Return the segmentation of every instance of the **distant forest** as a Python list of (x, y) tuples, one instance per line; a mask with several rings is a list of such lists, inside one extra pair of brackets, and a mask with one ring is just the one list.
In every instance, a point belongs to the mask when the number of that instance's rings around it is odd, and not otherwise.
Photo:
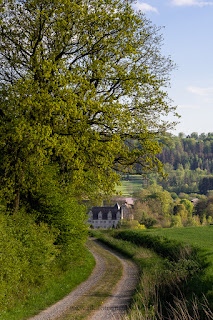
[[(167, 179), (163, 179), (156, 173), (149, 173), (143, 182), (143, 187), (145, 188), (153, 184), (161, 185), (164, 189), (170, 192), (192, 194), (190, 193), (209, 194), (212, 189), (213, 191), (213, 132), (207, 134), (203, 133), (199, 135), (195, 132), (186, 136), (183, 132), (176, 136), (170, 136), (167, 145), (163, 147), (162, 151), (158, 156), (159, 160), (164, 164), (164, 170), (167, 175)], [(132, 179), (129, 175), (123, 179)]]
[(157, 179), (159, 184), (169, 191), (173, 191), (177, 193), (183, 192), (188, 193), (197, 193), (206, 194), (212, 190), (213, 190), (213, 133), (204, 134), (204, 133), (199, 135), (195, 132), (190, 135), (185, 135), (184, 133), (180, 133), (178, 137), (174, 136), (171, 139), (171, 144), (164, 147), (161, 153), (157, 157), (165, 164), (164, 167), (165, 171), (168, 175), (167, 180), (160, 181)]
[(186, 136), (181, 132), (178, 137), (173, 136), (172, 141), (172, 145), (168, 147), (164, 147), (161, 154), (160, 153), (159, 158), (163, 163), (172, 165), (173, 169), (176, 170), (182, 165), (184, 169), (196, 170), (197, 169), (206, 170), (207, 174), (213, 174), (213, 133), (203, 134), (198, 135), (197, 133), (193, 133), (190, 135)]

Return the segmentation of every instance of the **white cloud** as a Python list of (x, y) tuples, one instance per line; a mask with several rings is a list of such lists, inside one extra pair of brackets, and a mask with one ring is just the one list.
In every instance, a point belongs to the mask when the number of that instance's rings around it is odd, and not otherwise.
[(139, 10), (141, 10), (143, 12), (153, 12), (158, 13), (158, 12), (157, 8), (154, 7), (146, 3), (142, 3), (138, 2), (134, 4), (133, 5), (134, 9)]
[(190, 92), (197, 95), (205, 97), (210, 96), (212, 96), (213, 94), (213, 87), (209, 87), (205, 88), (197, 87), (190, 86), (186, 89)]
[(197, 110), (201, 109), (200, 106), (196, 105), (192, 105), (186, 104), (188, 105), (182, 104), (184, 105), (178, 105), (178, 108), (181, 109)]
[(202, 7), (206, 6), (213, 5), (213, 2), (212, 1), (208, 1), (192, 0), (173, 0), (172, 3), (172, 5), (177, 6), (193, 6)]

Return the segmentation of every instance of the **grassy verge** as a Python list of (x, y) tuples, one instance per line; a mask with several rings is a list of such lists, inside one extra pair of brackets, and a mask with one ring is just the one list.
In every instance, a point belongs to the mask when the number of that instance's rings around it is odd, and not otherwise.
[(14, 308), (10, 310), (4, 312), (0, 312), (0, 320), (21, 320), (26, 319), (38, 313), (42, 310), (53, 304), (57, 301), (61, 299), (65, 296), (78, 285), (82, 282), (86, 280), (91, 273), (95, 265), (95, 261), (93, 255), (87, 250), (84, 260), (81, 261), (65, 273), (51, 279), (49, 281), (44, 287), (38, 288), (30, 291), (27, 299), (23, 302), (17, 302)]
[(90, 241), (89, 247), (95, 251), (105, 262), (106, 267), (101, 278), (92, 288), (88, 290), (86, 295), (82, 296), (75, 304), (74, 309), (73, 307), (68, 310), (64, 316), (59, 319), (62, 320), (74, 320), (72, 319), (78, 320), (87, 318), (90, 313), (94, 310), (98, 309), (103, 303), (106, 298), (109, 297), (113, 289), (118, 281), (121, 277), (122, 273), (122, 266), (120, 261), (113, 255), (105, 250), (104, 250), (93, 241)]
[[(93, 231), (93, 234), (104, 242), (132, 258), (139, 265), (141, 273), (141, 278), (137, 293), (134, 298), (130, 312), (128, 316), (131, 319), (165, 319), (166, 316), (169, 319), (213, 319), (213, 315), (204, 298), (202, 302), (202, 293), (199, 297), (199, 302), (192, 297), (195, 286), (198, 286), (201, 294), (202, 288), (200, 278), (201, 274), (205, 273), (206, 266), (204, 257), (199, 250), (191, 246), (175, 241), (168, 240), (164, 238), (156, 237), (146, 233), (128, 230), (118, 232), (112, 232), (110, 233)], [(185, 293), (189, 301), (184, 298)]]
[(200, 293), (197, 291), (203, 291), (211, 304), (211, 308), (213, 308), (213, 225), (208, 226), (190, 227), (171, 229), (154, 229), (146, 232), (153, 236), (164, 237), (172, 241), (180, 241), (186, 244), (191, 244), (189, 245), (194, 246), (199, 249), (199, 254), (201, 258), (205, 261), (205, 267), (202, 273), (200, 273), (198, 277), (194, 277), (188, 284), (189, 286), (193, 287), (193, 291), (197, 294)]

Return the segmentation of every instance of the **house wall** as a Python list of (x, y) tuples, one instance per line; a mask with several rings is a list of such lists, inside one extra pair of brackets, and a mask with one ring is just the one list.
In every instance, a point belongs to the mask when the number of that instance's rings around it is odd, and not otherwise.
[(89, 222), (89, 223), (93, 225), (94, 229), (101, 228), (107, 228), (111, 227), (112, 229), (113, 225), (116, 229), (118, 222), (121, 220), (92, 220), (87, 222)]
[(108, 219), (103, 219), (101, 218), (102, 216), (100, 211), (98, 218), (99, 219), (93, 219), (93, 214), (91, 210), (88, 214), (88, 223), (92, 225), (93, 225), (94, 229), (101, 228), (112, 228), (112, 227), (116, 228), (119, 222), (122, 218), (123, 216), (122, 211), (121, 209), (121, 213), (120, 210), (116, 213), (116, 219), (112, 219), (111, 217), (112, 217), (110, 210), (107, 215)]

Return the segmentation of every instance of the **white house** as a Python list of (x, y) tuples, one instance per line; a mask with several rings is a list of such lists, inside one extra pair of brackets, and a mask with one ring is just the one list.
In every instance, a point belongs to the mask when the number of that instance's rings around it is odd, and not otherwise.
[(88, 213), (88, 223), (94, 227), (95, 229), (100, 228), (105, 228), (114, 227), (116, 228), (119, 221), (123, 220), (123, 208), (118, 205), (120, 204), (117, 204), (113, 207), (93, 207)]

